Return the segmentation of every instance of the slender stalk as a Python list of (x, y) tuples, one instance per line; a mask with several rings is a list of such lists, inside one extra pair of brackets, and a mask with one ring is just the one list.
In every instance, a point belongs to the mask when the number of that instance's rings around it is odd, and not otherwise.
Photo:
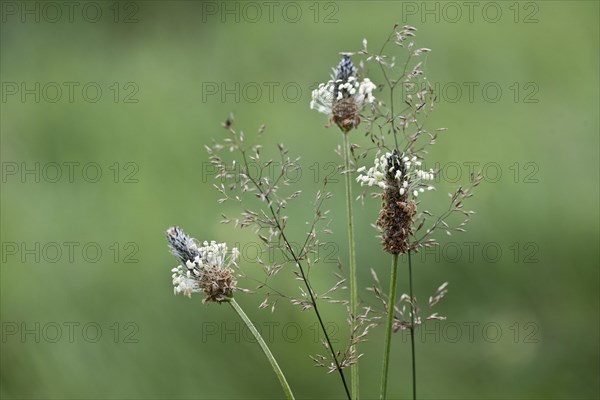
[(242, 309), (238, 303), (233, 298), (228, 302), (237, 313), (252, 333), (253, 334), (270, 363), (272, 368), (279, 380), (287, 400), (293, 400), (294, 396), (288, 383), (276, 360), (260, 334), (252, 322)]
[[(294, 262), (300, 271), (302, 279), (306, 287), (309, 294), (311, 303), (318, 319), (319, 324), (326, 340), (327, 346), (331, 354), (341, 379), (348, 400), (351, 400), (351, 395), (341, 366), (338, 360), (327, 330), (320, 314), (317, 304), (314, 292), (309, 282), (303, 267), (291, 244), (285, 235), (284, 230), (279, 220), (278, 214), (274, 210), (269, 194), (265, 192), (262, 186), (249, 175), (248, 176), (250, 180), (258, 191), (263, 195), (272, 216), (276, 224), (276, 228), (280, 232), (282, 240), (283, 240)], [(248, 163), (245, 151), (240, 149), (243, 158), (245, 170), (249, 171)]]
[(390, 351), (391, 347), (391, 340), (393, 329), (394, 312), (396, 292), (397, 280), (398, 258), (398, 254), (393, 254), (391, 273), (390, 286), (388, 300), (388, 316), (387, 320), (385, 344), (384, 350), (383, 367), (381, 386), (380, 397), (381, 400), (385, 400), (387, 393), (387, 383)]
[[(350, 146), (347, 132), (343, 132), (344, 142), (344, 151), (346, 194), (346, 200), (348, 219), (349, 256), (350, 278), (350, 304), (352, 320), (351, 318), (351, 335), (355, 334), (356, 319), (357, 313), (357, 299), (358, 295), (357, 290), (356, 258), (355, 249), (355, 245), (354, 226), (352, 204), (352, 185), (350, 170)], [(353, 399), (359, 400), (359, 369), (357, 360), (351, 367), (351, 382)], [(358, 352), (356, 343), (353, 350), (356, 354)]]
[(408, 260), (409, 282), (409, 292), (411, 300), (411, 329), (410, 327), (411, 335), (411, 346), (412, 368), (412, 380), (413, 396), (413, 400), (416, 400), (417, 397), (416, 392), (417, 389), (416, 384), (416, 365), (415, 342), (415, 320), (414, 316), (415, 312), (413, 292), (412, 266), (411, 259), (411, 252), (409, 248), (408, 253)]
[[(342, 369), (337, 357), (328, 333), (317, 306), (315, 295), (302, 266), (290, 243), (286, 237), (278, 220), (276, 220), (278, 229), (279, 229), (282, 238), (300, 271), (302, 277), (310, 297), (312, 305), (325, 338), (333, 359), (342, 381), (348, 400), (351, 400), (351, 395)], [(269, 206), (272, 213), (275, 215), (271, 205)]]
[(302, 278), (309, 293), (312, 305), (325, 338), (335, 364), (340, 376), (348, 399), (351, 400), (351, 395), (342, 369), (337, 357), (328, 333), (318, 309), (314, 293), (302, 266), (294, 252), (289, 241), (288, 241), (280, 227), (281, 235), (293, 258), (301, 273)]

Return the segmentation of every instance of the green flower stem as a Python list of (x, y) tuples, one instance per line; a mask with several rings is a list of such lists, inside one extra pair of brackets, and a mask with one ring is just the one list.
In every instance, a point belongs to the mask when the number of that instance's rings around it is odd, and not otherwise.
[[(344, 152), (346, 192), (346, 199), (348, 219), (349, 255), (350, 277), (350, 303), (352, 318), (351, 332), (354, 334), (356, 323), (358, 294), (357, 289), (356, 259), (355, 248), (354, 223), (353, 218), (352, 199), (352, 182), (350, 170), (350, 154), (351, 150), (347, 132), (343, 132), (344, 142)], [(358, 360), (351, 367), (351, 383), (353, 399), (359, 400), (359, 375)], [(358, 354), (357, 346), (354, 344), (354, 351)]]
[(388, 313), (383, 362), (383, 368), (381, 384), (380, 397), (381, 400), (385, 400), (387, 393), (387, 384), (391, 343), (391, 339), (393, 331), (394, 311), (396, 292), (397, 280), (398, 258), (398, 254), (393, 254), (388, 302)]
[(279, 380), (287, 400), (293, 400), (294, 396), (288, 383), (276, 360), (260, 334), (254, 325), (233, 297), (228, 303), (230, 304), (253, 334), (271, 365)]
[(415, 311), (413, 291), (412, 266), (411, 257), (411, 252), (409, 248), (408, 253), (408, 260), (409, 282), (409, 292), (411, 300), (411, 346), (412, 368), (412, 376), (413, 396), (413, 400), (416, 400), (417, 397), (416, 392), (417, 388), (416, 383), (416, 364), (415, 341)]

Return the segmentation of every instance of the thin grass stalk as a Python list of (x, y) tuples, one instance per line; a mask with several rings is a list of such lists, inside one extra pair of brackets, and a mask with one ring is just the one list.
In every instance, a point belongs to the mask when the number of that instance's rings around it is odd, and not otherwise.
[(386, 335), (384, 347), (383, 368), (380, 395), (380, 399), (383, 400), (387, 397), (387, 384), (391, 343), (391, 339), (393, 331), (394, 310), (396, 293), (398, 261), (398, 254), (393, 254), (392, 263), (390, 285), (388, 303), (388, 312), (386, 330)]
[(416, 371), (416, 364), (415, 341), (415, 310), (413, 292), (412, 266), (411, 257), (411, 252), (409, 248), (408, 253), (408, 261), (409, 283), (409, 291), (411, 302), (411, 329), (410, 327), (411, 335), (411, 347), (412, 369), (412, 378), (413, 400), (416, 400), (417, 396)]
[(271, 365), (271, 366), (279, 381), (287, 399), (290, 400), (294, 400), (294, 396), (282, 370), (281, 369), (272, 353), (260, 334), (252, 322), (237, 302), (233, 298), (228, 302), (237, 313), (252, 333), (253, 334)]
[[(354, 335), (356, 323), (357, 309), (358, 303), (356, 264), (355, 243), (354, 227), (352, 201), (352, 192), (350, 166), (350, 145), (347, 132), (343, 132), (344, 142), (344, 159), (346, 195), (346, 200), (348, 219), (349, 260), (350, 278), (350, 305), (352, 318), (351, 327), (352, 336)], [(351, 365), (351, 383), (353, 399), (359, 400), (359, 369), (358, 360)], [(353, 344), (355, 354), (358, 354), (357, 344)]]
[[(294, 262), (300, 271), (302, 279), (306, 287), (309, 294), (311, 303), (316, 315), (322, 332), (323, 332), (327, 345), (339, 374), (348, 400), (352, 399), (351, 394), (342, 369), (333, 346), (327, 330), (320, 314), (317, 304), (314, 292), (309, 282), (303, 267), (291, 244), (287, 238), (277, 216), (272, 204), (269, 194), (265, 192), (263, 187), (251, 177), (249, 176), (250, 180), (259, 192), (264, 198), (267, 203), (270, 212), (276, 224), (277, 229), (280, 233), (281, 237), (290, 253)], [(249, 171), (249, 165), (245, 151), (242, 150), (241, 153), (243, 158), (245, 170)]]

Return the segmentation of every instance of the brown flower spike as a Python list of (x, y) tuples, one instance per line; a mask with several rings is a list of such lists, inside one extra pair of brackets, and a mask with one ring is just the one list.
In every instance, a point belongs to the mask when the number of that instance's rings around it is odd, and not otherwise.
[(382, 245), (385, 251), (394, 254), (403, 254), (409, 250), (409, 240), (414, 222), (413, 218), (417, 208), (415, 199), (422, 191), (434, 189), (425, 182), (430, 181), (435, 177), (433, 171), (424, 171), (420, 169), (421, 163), (416, 156), (402, 155), (396, 150), (375, 159), (375, 165), (367, 171), (365, 167), (359, 168), (358, 172), (362, 174), (356, 179), (362, 184), (381, 187), (384, 191), (382, 195), (382, 207), (376, 224), (381, 230)]
[(377, 222), (377, 226), (382, 230), (382, 245), (385, 251), (392, 254), (402, 254), (407, 252), (409, 248), (409, 237), (412, 233), (413, 217), (416, 211), (416, 203), (412, 200), (408, 200), (408, 194), (400, 195), (398, 186), (390, 186), (384, 192), (382, 196), (382, 207)]

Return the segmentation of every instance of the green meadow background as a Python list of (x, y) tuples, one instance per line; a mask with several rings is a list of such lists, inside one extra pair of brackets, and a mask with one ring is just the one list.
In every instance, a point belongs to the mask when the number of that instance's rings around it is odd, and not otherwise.
[[(190, 1), (78, 2), (72, 10), (57, 2), (3, 2), (0, 33), (2, 97), (1, 108), (1, 357), (0, 394), (3, 399), (280, 399), (283, 394), (266, 360), (230, 308), (173, 295), (170, 270), (177, 263), (167, 250), (164, 233), (168, 226), (178, 225), (197, 238), (239, 244), (243, 255), (240, 267), (259, 278), (257, 240), (253, 232), (219, 224), (221, 212), (233, 217), (241, 210), (234, 204), (219, 205), (204, 145), (225, 136), (220, 125), (231, 112), (250, 141), (261, 124), (268, 126), (262, 140), (266, 154), (274, 154), (276, 142), (286, 143), (292, 156), (300, 156), (301, 173), (289, 189), (304, 192), (288, 209), (291, 241), (300, 242), (312, 213), (311, 202), (323, 176), (330, 176), (332, 231), (311, 276), (318, 292), (334, 284), (338, 256), (346, 271), (347, 259), (343, 181), (331, 166), (340, 160), (333, 150), (342, 142), (339, 131), (324, 128), (327, 117), (308, 108), (311, 87), (327, 79), (341, 52), (358, 50), (364, 37), (377, 50), (396, 22), (418, 27), (417, 46), (434, 49), (424, 57), (427, 77), (440, 88), (440, 100), (428, 126), (448, 127), (430, 154), (430, 162), (445, 166), (437, 191), (423, 196), (422, 207), (442, 211), (448, 200), (445, 193), (468, 181), (469, 165), (484, 170), (486, 179), (467, 206), (477, 211), (465, 234), (438, 235), (443, 247), (414, 257), (415, 292), (422, 306), (441, 282), (449, 281), (449, 293), (436, 310), (449, 318), (443, 323), (426, 323), (417, 339), (419, 397), (425, 399), (590, 399), (599, 397), (599, 162), (599, 2), (591, 1), (475, 2), (472, 11), (461, 2), (340, 1), (336, 2), (194, 2)], [(281, 301), (274, 313), (257, 309), (265, 295), (238, 294), (238, 301), (262, 330), (298, 398), (344, 398), (338, 376), (313, 367), (308, 355), (322, 352), (313, 314)], [(367, 288), (372, 284), (370, 269), (375, 270), (387, 289), (390, 258), (381, 252), (374, 227), (380, 201), (367, 197), (364, 208), (356, 203), (356, 217), (360, 295), (363, 305), (379, 306)], [(378, 326), (361, 347), (361, 397), (377, 398), (380, 379), (383, 329)], [(393, 339), (390, 398), (410, 397), (409, 337), (399, 332)], [(343, 307), (323, 305), (323, 312), (339, 348), (348, 337)], [(284, 270), (277, 281), (278, 288), (296, 294), (300, 283)], [(406, 259), (401, 260), (398, 291), (407, 292)], [(366, 147), (363, 125), (350, 138)]]

